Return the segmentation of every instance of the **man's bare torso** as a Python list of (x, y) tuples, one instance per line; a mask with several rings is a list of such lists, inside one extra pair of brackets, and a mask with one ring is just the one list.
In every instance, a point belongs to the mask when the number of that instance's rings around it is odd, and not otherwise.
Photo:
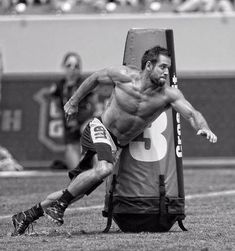
[(133, 79), (132, 81), (123, 83), (118, 82), (117, 81), (108, 105), (102, 116), (102, 120), (104, 124), (117, 138), (121, 145), (126, 145), (133, 139), (137, 136), (157, 118), (163, 111), (169, 107), (170, 103), (170, 99), (168, 94), (168, 88), (172, 89), (166, 85), (159, 89), (153, 88), (145, 89), (141, 87), (140, 79)]

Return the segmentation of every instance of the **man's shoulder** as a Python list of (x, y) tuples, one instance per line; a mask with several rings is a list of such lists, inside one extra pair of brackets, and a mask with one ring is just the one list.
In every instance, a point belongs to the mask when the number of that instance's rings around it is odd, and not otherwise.
[(140, 75), (140, 71), (141, 72), (138, 67), (137, 67), (134, 65), (128, 65), (123, 67), (126, 67), (124, 68), (127, 72), (127, 73), (131, 74), (135, 74)]
[(134, 65), (129, 64), (127, 65), (123, 66), (130, 70), (138, 71), (139, 73), (139, 71), (138, 67)]
[(168, 97), (173, 101), (179, 99), (181, 97), (182, 93), (179, 89), (168, 85), (166, 85), (165, 88), (165, 92)]
[(128, 67), (127, 65), (125, 69), (126, 71), (126, 75), (130, 77), (131, 79), (135, 79), (140, 77), (140, 71), (137, 67), (132, 65), (128, 65)]
[(119, 68), (110, 68), (109, 71), (109, 75), (115, 83), (116, 82), (121, 82), (123, 83), (130, 82), (135, 78), (140, 75), (139, 71), (136, 69), (132, 68), (128, 66), (122, 66)]

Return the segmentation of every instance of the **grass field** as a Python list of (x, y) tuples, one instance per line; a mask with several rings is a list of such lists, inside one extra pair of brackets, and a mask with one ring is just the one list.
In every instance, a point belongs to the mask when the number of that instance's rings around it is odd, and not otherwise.
[(104, 186), (102, 186), (90, 196), (74, 204), (67, 212), (64, 225), (61, 227), (56, 227), (51, 225), (46, 218), (42, 218), (35, 224), (33, 233), (17, 237), (11, 237), (10, 235), (12, 228), (10, 216), (18, 211), (25, 210), (41, 200), (49, 193), (66, 186), (68, 180), (66, 174), (57, 173), (53, 176), (11, 177), (0, 177), (0, 250), (44, 250), (48, 251), (63, 250), (124, 250), (128, 251), (145, 250), (191, 250), (212, 251), (235, 250), (235, 169), (186, 169), (184, 172), (185, 176), (186, 212), (187, 216), (184, 223), (189, 232), (182, 232), (177, 224), (167, 233), (149, 233), (131, 234), (121, 233), (114, 222), (109, 233), (105, 234), (101, 232), (105, 228), (106, 220), (101, 214), (104, 194)]

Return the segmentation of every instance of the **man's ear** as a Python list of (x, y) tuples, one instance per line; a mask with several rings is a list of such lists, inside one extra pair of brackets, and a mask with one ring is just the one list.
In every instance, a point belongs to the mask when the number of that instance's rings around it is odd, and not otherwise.
[(151, 62), (149, 61), (147, 61), (146, 64), (145, 69), (148, 71), (152, 71), (153, 66)]

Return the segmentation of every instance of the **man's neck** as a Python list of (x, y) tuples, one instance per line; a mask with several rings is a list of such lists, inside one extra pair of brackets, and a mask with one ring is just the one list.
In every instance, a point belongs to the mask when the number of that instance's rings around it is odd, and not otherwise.
[(140, 76), (140, 79), (139, 84), (140, 82), (139, 88), (143, 91), (147, 90), (148, 89), (152, 89), (153, 87), (153, 85), (150, 79), (147, 75), (142, 72)]

